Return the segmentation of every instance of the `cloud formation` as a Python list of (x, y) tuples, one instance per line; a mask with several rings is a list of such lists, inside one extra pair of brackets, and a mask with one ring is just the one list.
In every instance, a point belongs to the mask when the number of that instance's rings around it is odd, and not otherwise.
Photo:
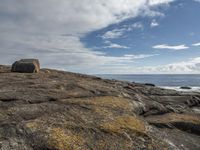
[[(130, 28), (133, 30), (134, 29), (143, 29), (144, 27), (144, 26), (141, 22), (137, 22), (133, 24), (128, 28)], [(129, 30), (130, 29), (128, 29), (128, 30)]]
[(102, 48), (110, 48), (123, 49), (128, 49), (129, 47), (122, 45), (110, 42), (110, 41), (105, 42), (109, 45)]
[(152, 67), (148, 67), (143, 70), (146, 70), (147, 72), (162, 73), (174, 73), (172, 74), (177, 73), (177, 74), (180, 73), (199, 73), (200, 69), (200, 57), (195, 57), (197, 58), (193, 58), (187, 61), (185, 61), (169, 64), (160, 66)]
[(187, 46), (183, 44), (184, 45), (172, 45), (163, 44), (159, 45), (156, 45), (152, 47), (155, 49), (163, 49), (176, 50), (182, 50), (190, 48), (188, 47)]
[(127, 32), (131, 31), (135, 29), (144, 29), (144, 25), (140, 22), (136, 22), (136, 23), (131, 24), (133, 25), (124, 25), (123, 27), (114, 29), (106, 32), (100, 37), (105, 40), (111, 39), (115, 39), (123, 37), (123, 35)]
[(191, 44), (194, 46), (200, 46), (200, 41), (199, 43)]
[(152, 21), (150, 25), (152, 28), (160, 25), (159, 24), (155, 19), (153, 20)]
[[(41, 60), (43, 67), (50, 67), (81, 72), (86, 69), (88, 73), (91, 73), (91, 66), (96, 66), (101, 65), (104, 67), (113, 63), (114, 62), (119, 65), (127, 62), (127, 57), (123, 56), (119, 57), (109, 56), (105, 54), (85, 47), (83, 43), (79, 39), (89, 32), (90, 32), (104, 28), (112, 24), (118, 23), (127, 19), (136, 17), (140, 15), (152, 16), (161, 15), (161, 13), (156, 11), (155, 6), (168, 4), (174, 0), (118, 0), (116, 3), (116, 0), (59, 0), (36, 0), (32, 1), (24, 0), (1, 0), (0, 7), (0, 33), (1, 31), (0, 40), (0, 63), (10, 63), (19, 58), (35, 57)], [(128, 57), (128, 60), (134, 61), (135, 57)], [(119, 32), (117, 36), (121, 36)]]
[(103, 35), (102, 36), (103, 39), (114, 39), (119, 38), (123, 35), (126, 30), (127, 29), (124, 28), (120, 29), (116, 29), (109, 31), (108, 31)]
[(149, 3), (151, 6), (163, 4), (163, 3), (167, 4), (174, 1), (175, 0), (149, 0)]

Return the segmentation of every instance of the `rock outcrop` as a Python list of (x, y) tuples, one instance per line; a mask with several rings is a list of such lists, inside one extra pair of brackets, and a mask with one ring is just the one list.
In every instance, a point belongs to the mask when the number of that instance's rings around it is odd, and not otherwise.
[(179, 92), (172, 90), (168, 90), (146, 85), (112, 80), (104, 80), (97, 77), (60, 71), (45, 69), (41, 69), (39, 73), (27, 74), (23, 74), (9, 71), (8, 66), (0, 66), (0, 149), (3, 150), (199, 150), (200, 148), (200, 93), (193, 93)]
[(14, 63), (13, 63), (11, 71), (13, 72), (28, 73), (38, 73), (40, 69), (40, 65), (39, 60), (35, 59), (22, 59), (18, 61), (17, 61)]
[(179, 88), (182, 89), (189, 90), (193, 88), (187, 86), (183, 86)]

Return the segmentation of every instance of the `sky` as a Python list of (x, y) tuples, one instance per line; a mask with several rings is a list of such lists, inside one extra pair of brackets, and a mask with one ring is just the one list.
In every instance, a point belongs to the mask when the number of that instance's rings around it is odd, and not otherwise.
[(11, 64), (15, 61), (24, 58), (39, 58), (42, 68), (52, 68), (75, 72), (91, 74), (196, 74), (200, 73), (200, 0), (105, 0), (33, 0), (0, 0), (0, 64)]

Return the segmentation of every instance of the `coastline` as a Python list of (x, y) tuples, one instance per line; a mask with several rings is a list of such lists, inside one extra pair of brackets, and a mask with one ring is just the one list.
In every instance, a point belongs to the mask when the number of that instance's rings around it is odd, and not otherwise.
[(187, 86), (192, 89), (181, 89), (181, 86), (157, 86), (160, 88), (174, 90), (182, 92), (200, 92), (200, 87), (195, 87)]
[[(200, 92), (200, 74), (123, 74), (125, 75), (117, 74), (109, 74), (105, 75), (96, 75), (105, 79), (111, 79), (124, 81), (133, 82), (141, 84), (152, 84), (156, 86), (161, 88), (185, 92)], [(183, 89), (180, 87), (188, 87), (188, 89)], [(192, 89), (189, 89), (190, 88)]]

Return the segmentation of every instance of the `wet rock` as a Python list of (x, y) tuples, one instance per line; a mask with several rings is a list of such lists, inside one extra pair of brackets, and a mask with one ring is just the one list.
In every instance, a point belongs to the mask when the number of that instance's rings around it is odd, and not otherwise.
[(39, 60), (35, 59), (22, 59), (18, 61), (17, 61), (14, 63), (13, 63), (11, 71), (13, 72), (28, 73), (38, 73), (40, 69), (40, 67)]
[(183, 86), (179, 88), (181, 89), (188, 90), (192, 89), (192, 88), (187, 86)]
[(155, 84), (147, 83), (144, 84), (147, 86), (155, 87)]

